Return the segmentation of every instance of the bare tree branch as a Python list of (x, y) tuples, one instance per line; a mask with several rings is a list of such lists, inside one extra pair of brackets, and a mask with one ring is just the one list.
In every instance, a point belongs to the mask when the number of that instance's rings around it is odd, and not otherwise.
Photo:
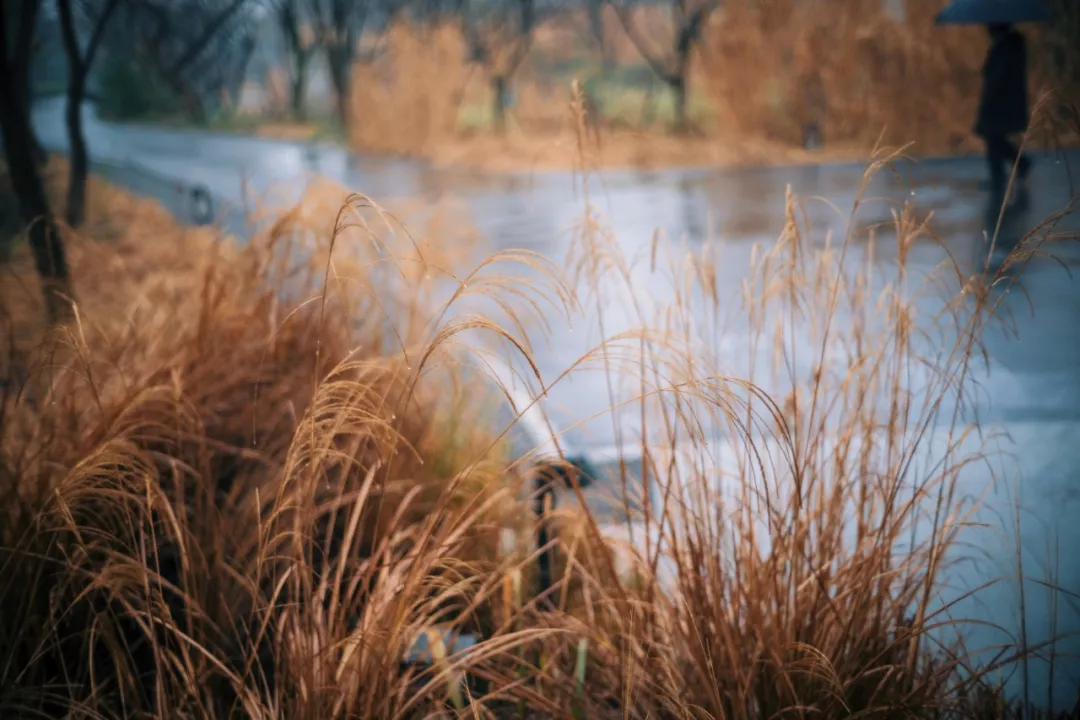
[(669, 53), (662, 53), (652, 48), (640, 30), (627, 5), (615, 5), (616, 13), (627, 34), (640, 54), (660, 79), (666, 83), (674, 93), (675, 99), (676, 129), (680, 131), (687, 130), (687, 110), (688, 72), (692, 52), (699, 43), (705, 24), (717, 6), (717, 0), (702, 0), (691, 9), (687, 5), (688, 0), (674, 0), (671, 6), (674, 34)]
[(70, 0), (57, 0), (62, 38), (64, 42), (69, 64), (80, 74), (82, 74), (82, 58), (78, 46), (78, 42), (73, 21)]
[(86, 67), (92, 66), (95, 57), (104, 36), (104, 32), (109, 20), (116, 10), (124, 0), (108, 0), (105, 7), (94, 22), (95, 22), (94, 28), (84, 56), (83, 62)]
[[(291, 62), (291, 83), (290, 104), (294, 118), (302, 121), (306, 119), (305, 97), (307, 82), (308, 66), (318, 47), (309, 23), (305, 26), (306, 13), (302, 12), (300, 0), (282, 0), (278, 10), (278, 24), (282, 32)], [(304, 29), (309, 31), (305, 36)]]
[(259, 3), (271, 0), (127, 0), (124, 7), (127, 24), (125, 36), (116, 38), (117, 43), (130, 45), (134, 55), (144, 62), (175, 93), (186, 113), (198, 121), (206, 118), (207, 104), (235, 79), (249, 53), (246, 48), (254, 40), (250, 37), (253, 18), (249, 10)]
[(352, 66), (355, 62), (370, 63), (381, 57), (385, 50), (384, 38), (377, 39), (374, 47), (367, 52), (361, 52), (359, 44), (371, 22), (381, 15), (388, 19), (404, 6), (406, 0), (307, 0), (309, 9), (316, 31), (316, 42), (323, 48), (337, 99), (339, 119), (343, 127), (349, 124), (348, 98), (351, 90)]
[(122, 0), (107, 0), (94, 21), (94, 26), (85, 53), (80, 50), (72, 9), (72, 0), (57, 0), (60, 28), (69, 70), (66, 112), (66, 119), (69, 142), (70, 168), (67, 207), (67, 221), (73, 227), (81, 226), (85, 216), (87, 178), (89, 169), (89, 158), (82, 125), (82, 107), (85, 94), (87, 78), (106, 26)]
[(250, 0), (233, 0), (206, 24), (200, 37), (188, 47), (187, 51), (181, 55), (169, 70), (169, 74), (179, 74), (198, 57), (209, 45), (217, 33), (219, 33), (231, 17), (247, 4)]
[(624, 5), (613, 4), (617, 15), (626, 33), (643, 59), (647, 62), (656, 74), (662, 78), (667, 78), (671, 73), (665, 59), (657, 54), (651, 47), (647, 39), (641, 34), (636, 22), (631, 15), (630, 8)]
[(680, 75), (692, 49), (696, 46), (706, 23), (717, 6), (716, 0), (705, 0), (692, 9), (688, 9), (686, 0), (675, 0), (671, 5), (672, 16), (675, 27), (675, 33), (670, 52), (665, 52), (654, 47), (643, 34), (631, 12), (634, 6), (624, 3), (613, 3), (616, 13), (628, 36), (641, 56), (659, 76), (667, 81), (676, 76)]
[(536, 0), (503, 0), (494, 6), (497, 10), (487, 13), (474, 10), (475, 6), (468, 0), (462, 0), (459, 13), (463, 33), (470, 48), (473, 61), (486, 66), (491, 72), (507, 78), (514, 75), (528, 54), (536, 27), (552, 13), (537, 12)]

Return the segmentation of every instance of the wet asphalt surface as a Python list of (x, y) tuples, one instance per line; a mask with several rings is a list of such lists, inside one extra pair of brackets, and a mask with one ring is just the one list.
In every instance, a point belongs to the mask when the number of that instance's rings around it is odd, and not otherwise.
[[(650, 251), (656, 232), (690, 253), (709, 245), (719, 252), (717, 285), (722, 289), (722, 322), (695, 305), (688, 334), (708, 344), (725, 374), (756, 378), (770, 390), (769, 368), (753, 355), (747, 317), (738, 299), (755, 244), (771, 245), (783, 228), (787, 188), (802, 196), (810, 229), (800, 242), (821, 249), (830, 235), (834, 247), (851, 227), (859, 228), (847, 250), (845, 268), (874, 267), (875, 290), (895, 279), (895, 237), (887, 228), (892, 211), (911, 201), (939, 241), (916, 241), (907, 260), (908, 279), (926, 276), (948, 258), (965, 277), (1000, 259), (1004, 247), (1067, 206), (1080, 190), (1080, 152), (1038, 155), (1025, 197), (1005, 218), (995, 254), (986, 243), (988, 197), (979, 185), (986, 171), (980, 158), (901, 163), (898, 173), (880, 172), (853, 213), (863, 168), (857, 165), (718, 171), (611, 172), (590, 180), (589, 199), (624, 257), (637, 259), (624, 279), (603, 283), (599, 298), (582, 298), (587, 310), (570, 325), (554, 323), (549, 338), (535, 338), (535, 358), (546, 384), (605, 337), (658, 319), (675, 294), (670, 272), (650, 269)], [(1080, 384), (1080, 281), (1070, 274), (1080, 267), (1080, 245), (1057, 244), (1054, 258), (1034, 258), (1015, 274), (1019, 285), (1001, 298), (1001, 315), (1009, 321), (991, 325), (982, 335), (988, 362), (973, 369), (977, 401), (961, 414), (1003, 431), (994, 466), (998, 479), (975, 517), (989, 526), (967, 530), (966, 545), (989, 559), (960, 566), (951, 575), (956, 593), (998, 576), (1017, 576), (1016, 541), (1023, 547), (1025, 603), (1029, 610), (1028, 638), (1033, 644), (1054, 634), (1080, 633), (1080, 521)], [(378, 199), (458, 197), (492, 248), (525, 248), (544, 253), (561, 264), (581, 241), (574, 231), (586, 206), (580, 188), (566, 172), (497, 177), (433, 171), (411, 161), (356, 158), (335, 148), (269, 140), (100, 123), (87, 117), (87, 139), (97, 168), (117, 182), (155, 196), (182, 217), (191, 207), (174, 182), (205, 185), (221, 206), (233, 206), (223, 222), (239, 225), (243, 199), (296, 188), (306, 175), (322, 175)], [(602, 456), (620, 444), (620, 430), (633, 439), (639, 432), (636, 409), (612, 413), (606, 410), (637, 391), (597, 370), (581, 371), (551, 387), (543, 406), (573, 447)], [(955, 615), (988, 619), (1018, 635), (1019, 582), (1003, 582), (954, 608)], [(40, 104), (34, 119), (43, 143), (56, 150), (66, 147), (59, 101)], [(1058, 659), (1055, 702), (1072, 704), (1076, 698), (1077, 660)], [(989, 477), (985, 465), (964, 469), (960, 491), (979, 496)], [(1010, 642), (1000, 631), (974, 626), (967, 639), (971, 648)], [(1056, 572), (1056, 584), (1075, 595), (1059, 598), (1055, 620), (1040, 582)], [(790, 373), (807, 378), (817, 357), (796, 351)], [(943, 306), (940, 292), (918, 301), (919, 313), (930, 317)], [(1029, 670), (1034, 687), (1045, 687), (1046, 663), (1034, 663)], [(1053, 229), (1062, 234), (1080, 229), (1080, 217), (1073, 213)], [(1059, 644), (1059, 652), (1080, 653), (1080, 637)], [(939, 452), (947, 428), (941, 428), (926, 444)], [(952, 295), (960, 280), (954, 276), (940, 291)], [(872, 244), (866, 240), (867, 228), (882, 223)], [(949, 338), (923, 340), (930, 352)], [(717, 437), (717, 456), (725, 454), (723, 437)]]

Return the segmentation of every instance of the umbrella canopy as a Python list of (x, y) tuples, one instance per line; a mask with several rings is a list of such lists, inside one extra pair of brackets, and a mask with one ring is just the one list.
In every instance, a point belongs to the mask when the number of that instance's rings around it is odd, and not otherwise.
[(1044, 22), (1052, 19), (1052, 12), (1042, 0), (952, 0), (952, 2), (939, 13), (936, 19), (936, 24), (964, 24), (969, 25), (1004, 24), (1032, 22)]

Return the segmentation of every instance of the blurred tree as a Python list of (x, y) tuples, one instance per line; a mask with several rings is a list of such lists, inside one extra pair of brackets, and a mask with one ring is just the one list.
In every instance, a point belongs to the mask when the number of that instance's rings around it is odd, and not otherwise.
[[(51, 24), (43, 21), (52, 19), (40, 17), (39, 13), (33, 35), (25, 39), (20, 38), (21, 43), (30, 40), (31, 46), (30, 54), (25, 67), (19, 72), (26, 72), (25, 76), (18, 79), (21, 94), (25, 96), (26, 108), (30, 112), (34, 99), (35, 71), (43, 65), (47, 65), (56, 48), (50, 46), (50, 24), (56, 25), (54, 20)], [(35, 157), (40, 165), (44, 165), (47, 160), (48, 154), (41, 144), (31, 122), (30, 131), (30, 141)], [(13, 3), (8, 7), (13, 8), (17, 7), (19, 3)]]
[(459, 12), (461, 4), (460, 0), (413, 0), (407, 3), (406, 9), (414, 20), (431, 29), (441, 23), (452, 20)]
[(131, 120), (155, 115), (168, 116), (180, 113), (182, 109), (174, 93), (162, 85), (154, 72), (130, 53), (121, 48), (108, 47), (104, 49), (98, 80), (100, 98), (97, 104), (97, 109), (101, 117), (112, 120)]
[(59, 323), (71, 317), (71, 301), (74, 295), (63, 243), (51, 211), (42, 176), (35, 153), (29, 106), (28, 66), (33, 49), (32, 43), (42, 0), (5, 0), (0, 11), (0, 125), (11, 184), (19, 205), (20, 216), (27, 227), (27, 239), (41, 282), (47, 317), (50, 323)]
[(70, 175), (68, 190), (66, 220), (73, 227), (80, 227), (85, 217), (86, 193), (88, 170), (88, 155), (82, 121), (87, 80), (107, 25), (116, 10), (124, 0), (84, 0), (79, 3), (79, 8), (87, 18), (91, 32), (85, 48), (81, 50), (71, 0), (56, 0), (68, 68), (66, 119), (69, 142)]
[[(335, 95), (340, 124), (343, 129), (348, 128), (349, 122), (352, 70), (354, 63), (370, 63), (380, 56), (385, 48), (384, 43), (385, 34), (376, 31), (388, 29), (392, 17), (404, 8), (405, 0), (307, 0), (310, 15), (313, 25), (316, 42), (323, 49)], [(363, 44), (365, 36), (372, 41)]]
[(673, 0), (662, 5), (670, 10), (672, 32), (666, 43), (669, 47), (666, 51), (656, 48), (640, 28), (634, 11), (641, 8), (650, 9), (660, 6), (648, 5), (630, 0), (615, 0), (614, 6), (626, 33), (642, 56), (658, 76), (673, 91), (675, 110), (675, 131), (682, 133), (690, 130), (687, 120), (688, 98), (688, 78), (691, 55), (700, 42), (705, 27), (717, 5), (717, 0)]
[[(2, 0), (3, 11), (8, 17), (8, 26), (10, 35), (7, 39), (11, 50), (11, 81), (20, 106), (30, 113), (32, 106), (34, 93), (33, 68), (40, 63), (34, 62), (41, 59), (48, 51), (44, 44), (42, 14), (35, 9), (33, 15), (33, 23), (27, 32), (22, 33), (20, 28), (21, 16), (27, 6), (19, 0)], [(35, 157), (39, 164), (44, 164), (48, 156), (40, 144), (31, 123), (29, 139)]]
[(609, 4), (609, 0), (586, 0), (589, 20), (589, 29), (601, 57), (601, 74), (605, 77), (609, 75), (614, 68), (614, 59), (613, 52), (605, 32), (604, 15), (604, 9)]
[(228, 103), (230, 110), (235, 108), (236, 104), (239, 100), (247, 77), (257, 42), (255, 29), (253, 27), (248, 29), (239, 36), (231, 62), (225, 64), (218, 89), (219, 97), (223, 102)]
[(114, 33), (108, 49), (138, 61), (171, 90), (186, 114), (197, 122), (206, 122), (210, 107), (221, 99), (250, 58), (256, 24), (267, 8), (268, 0), (126, 0), (121, 11), (120, 32)]
[(464, 35), (469, 46), (470, 60), (483, 66), (489, 74), (493, 99), (493, 121), (498, 132), (505, 131), (507, 109), (511, 99), (510, 94), (513, 79), (528, 54), (536, 27), (555, 13), (559, 6), (551, 2), (539, 4), (537, 0), (462, 0), (459, 12)]
[(306, 121), (306, 93), (309, 64), (317, 49), (311, 22), (306, 11), (306, 5), (300, 0), (281, 0), (276, 12), (278, 23), (285, 41), (286, 49), (290, 64), (290, 104), (294, 119), (301, 122)]

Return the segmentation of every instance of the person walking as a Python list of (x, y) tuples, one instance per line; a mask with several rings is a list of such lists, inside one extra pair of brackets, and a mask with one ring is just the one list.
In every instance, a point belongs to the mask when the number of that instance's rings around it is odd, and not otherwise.
[(1028, 176), (1031, 166), (1031, 159), (1021, 154), (1019, 149), (1008, 136), (1027, 132), (1029, 122), (1027, 75), (1027, 53), (1025, 38), (1009, 24), (996, 23), (986, 25), (992, 42), (982, 69), (982, 90), (974, 132), (985, 141), (990, 177), (990, 190), (998, 197), (1003, 198), (1014, 163), (1017, 177), (1021, 182)]

